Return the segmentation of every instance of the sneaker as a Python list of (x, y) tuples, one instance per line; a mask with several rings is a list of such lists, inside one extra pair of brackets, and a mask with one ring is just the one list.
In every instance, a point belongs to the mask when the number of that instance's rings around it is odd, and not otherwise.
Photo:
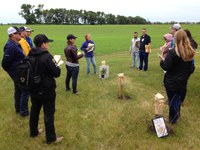
[(72, 89), (68, 88), (66, 90), (67, 92), (71, 90)]
[(38, 131), (38, 135), (42, 134), (43, 130), (41, 127)]
[(76, 92), (72, 92), (74, 93), (72, 94), (79, 95), (79, 92), (77, 91)]
[(52, 142), (55, 143), (60, 143), (64, 138), (62, 135), (61, 137), (57, 137), (56, 141)]

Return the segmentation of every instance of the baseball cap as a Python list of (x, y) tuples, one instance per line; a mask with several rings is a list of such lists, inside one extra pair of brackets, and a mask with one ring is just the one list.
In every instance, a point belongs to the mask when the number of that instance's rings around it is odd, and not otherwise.
[(29, 32), (33, 32), (34, 30), (28, 27), (25, 27), (25, 31)]
[(34, 42), (35, 46), (40, 46), (44, 43), (53, 42), (53, 40), (48, 38), (45, 34), (39, 34), (34, 37)]
[(12, 34), (21, 32), (21, 29), (20, 29), (15, 26), (12, 26), (8, 28), (7, 31), (8, 35), (11, 35)]
[(171, 30), (172, 29), (178, 30), (181, 29), (181, 25), (177, 23), (178, 24), (174, 24), (171, 26)]
[(22, 32), (23, 31), (25, 31), (25, 27), (23, 26), (22, 26), (18, 29)]
[(77, 37), (72, 34), (70, 34), (67, 36), (67, 40), (72, 39), (76, 39)]

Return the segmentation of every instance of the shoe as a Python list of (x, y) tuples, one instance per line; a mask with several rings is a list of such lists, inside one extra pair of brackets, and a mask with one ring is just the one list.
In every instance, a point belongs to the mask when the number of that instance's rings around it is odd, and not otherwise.
[(51, 143), (56, 143), (54, 144), (59, 143), (64, 139), (64, 138), (62, 135), (61, 137), (57, 137), (55, 141)]
[(72, 94), (79, 95), (79, 92), (77, 91), (76, 92), (72, 92), (74, 93)]
[(42, 134), (43, 130), (41, 127), (38, 131), (38, 135)]

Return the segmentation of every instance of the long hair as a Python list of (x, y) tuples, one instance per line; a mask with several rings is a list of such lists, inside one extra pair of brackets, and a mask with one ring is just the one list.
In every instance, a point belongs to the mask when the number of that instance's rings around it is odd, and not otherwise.
[(199, 48), (198, 47), (198, 44), (196, 42), (193, 38), (190, 31), (187, 29), (183, 31), (187, 32), (186, 33), (188, 37), (192, 47), (195, 49)]
[(194, 58), (195, 52), (191, 45), (186, 33), (184, 30), (181, 29), (176, 32), (174, 37), (175, 41), (175, 50), (177, 55), (182, 58), (183, 61), (190, 61)]

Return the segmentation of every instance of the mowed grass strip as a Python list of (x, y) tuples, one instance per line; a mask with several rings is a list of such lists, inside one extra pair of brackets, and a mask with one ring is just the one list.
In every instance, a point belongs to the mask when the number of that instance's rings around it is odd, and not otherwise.
[[(14, 149), (18, 150), (25, 149), (170, 149), (198, 149), (200, 141), (200, 130), (198, 127), (200, 124), (199, 115), (200, 111), (199, 108), (200, 104), (199, 100), (200, 96), (199, 92), (200, 60), (199, 52), (196, 55), (196, 71), (191, 77), (188, 84), (188, 92), (186, 97), (185, 104), (181, 111), (181, 119), (174, 127), (175, 134), (163, 139), (159, 139), (153, 134), (147, 130), (154, 115), (154, 95), (158, 92), (162, 93), (166, 98), (165, 90), (163, 86), (163, 72), (159, 65), (159, 59), (156, 54), (160, 51), (157, 47), (162, 44), (162, 34), (168, 31), (169, 26), (147, 26), (153, 37), (157, 37), (152, 41), (153, 49), (149, 59), (149, 72), (140, 71), (131, 68), (131, 57), (128, 51), (132, 31), (140, 30), (143, 26), (30, 26), (35, 29), (34, 34), (40, 33), (45, 33), (50, 37), (56, 41), (50, 44), (50, 50), (54, 54), (62, 54), (64, 60), (63, 50), (65, 46), (65, 38), (66, 34), (62, 31), (68, 31), (65, 33), (73, 33), (80, 37), (77, 40), (78, 47), (84, 39), (83, 34), (89, 32), (93, 35), (94, 42), (98, 44), (95, 51), (97, 64), (98, 68), (101, 61), (105, 59), (110, 68), (110, 78), (101, 80), (98, 76), (92, 74), (89, 78), (86, 74), (86, 61), (84, 57), (80, 61), (80, 72), (78, 82), (78, 88), (80, 95), (74, 95), (70, 92), (65, 92), (65, 84), (66, 70), (64, 65), (61, 66), (62, 71), (61, 76), (57, 80), (57, 91), (55, 121), (57, 135), (63, 135), (66, 139), (60, 144), (49, 146), (45, 144), (45, 134), (33, 139), (29, 137), (28, 118), (24, 119), (16, 115), (14, 111), (13, 100), (13, 83), (6, 73), (0, 67), (0, 110), (1, 116), (0, 129), (0, 149)], [(125, 93), (131, 97), (129, 100), (118, 100), (119, 85), (117, 74), (122, 72), (126, 75), (124, 88)], [(43, 116), (43, 112), (41, 111), (39, 126), (44, 129)], [(3, 48), (7, 39), (6, 35), (1, 41), (0, 47)], [(165, 106), (164, 117), (168, 118), (168, 107)], [(200, 31), (199, 25), (193, 29)], [(187, 26), (192, 30), (194, 26)], [(110, 47), (105, 44), (110, 42)], [(0, 28), (2, 33), (2, 28), (6, 29), (4, 26)], [(156, 28), (161, 32), (156, 32)]]

